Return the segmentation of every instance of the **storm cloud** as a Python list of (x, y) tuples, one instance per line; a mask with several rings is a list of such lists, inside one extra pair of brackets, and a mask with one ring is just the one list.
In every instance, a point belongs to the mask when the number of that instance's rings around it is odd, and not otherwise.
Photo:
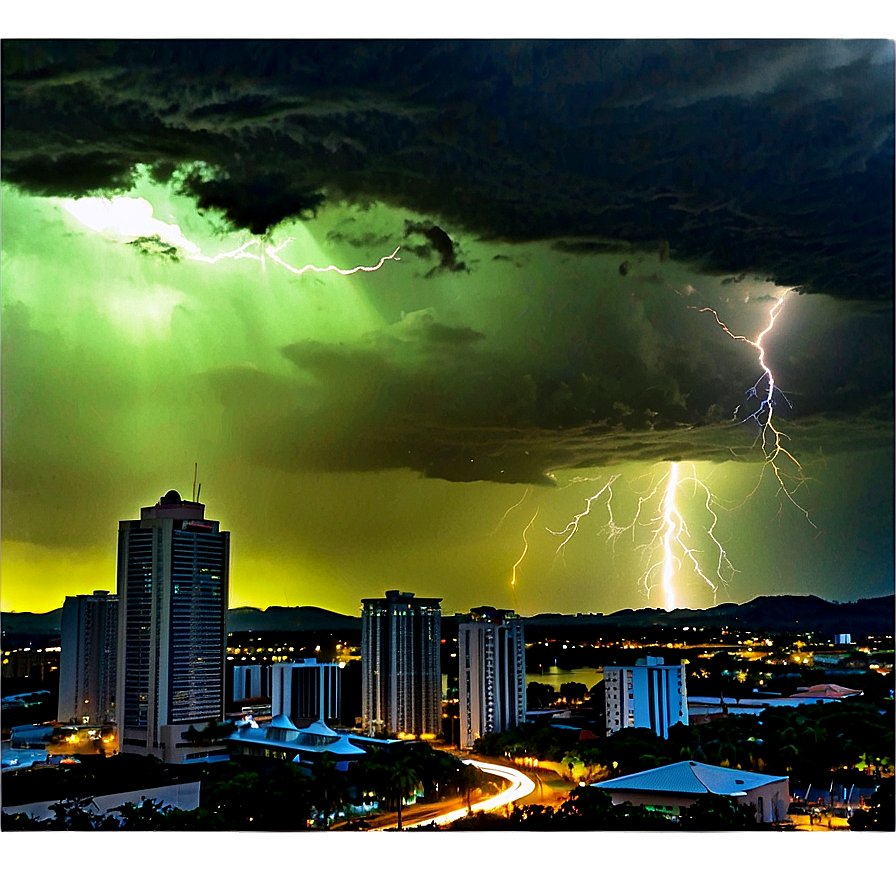
[[(384, 202), (430, 219), (446, 234), (455, 229), (493, 241), (586, 240), (592, 243), (668, 243), (671, 256), (716, 273), (753, 272), (802, 291), (891, 303), (893, 268), (893, 43), (886, 41), (332, 41), (45, 41), (3, 41), (3, 180), (45, 195), (76, 195), (130, 184), (135, 164), (150, 165), (162, 181), (172, 177), (202, 208), (219, 210), (232, 226), (260, 234), (284, 220), (312, 217), (327, 201)], [(441, 250), (441, 268), (454, 265)]]

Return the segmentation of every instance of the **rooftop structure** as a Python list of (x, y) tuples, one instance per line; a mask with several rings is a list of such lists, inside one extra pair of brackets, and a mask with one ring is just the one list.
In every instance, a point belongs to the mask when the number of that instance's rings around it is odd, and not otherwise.
[(703, 794), (718, 794), (732, 797), (737, 804), (754, 806), (757, 822), (770, 823), (784, 820), (790, 804), (789, 781), (788, 776), (773, 776), (686, 760), (590, 785), (610, 793), (615, 804), (627, 802), (648, 807), (672, 816), (678, 816), (682, 808), (687, 807)]

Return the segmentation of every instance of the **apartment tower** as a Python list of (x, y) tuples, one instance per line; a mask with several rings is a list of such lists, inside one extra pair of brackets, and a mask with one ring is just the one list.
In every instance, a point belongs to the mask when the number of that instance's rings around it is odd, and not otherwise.
[(118, 598), (107, 591), (95, 591), (89, 595), (67, 596), (64, 601), (62, 616), (58, 714), (56, 719), (62, 723), (99, 725), (115, 723), (115, 702), (118, 626)]
[(225, 688), (226, 612), (228, 604), (230, 532), (221, 531), (218, 521), (205, 519), (203, 503), (183, 500), (177, 491), (168, 491), (155, 506), (141, 508), (140, 520), (125, 520), (119, 524), (118, 565), (119, 629), (116, 707), (121, 751), (155, 756), (166, 762), (178, 762), (197, 754), (197, 745), (185, 742), (181, 735), (191, 725), (197, 728), (224, 719)]
[(475, 740), (485, 734), (505, 731), (524, 723), (526, 710), (525, 645), (522, 621), (515, 612), (486, 607), (472, 609), (465, 622), (458, 625), (458, 681), (460, 744), (461, 749), (472, 749)]
[(385, 598), (371, 598), (362, 600), (362, 722), (369, 732), (384, 731), (397, 734), (438, 736), (441, 732), (441, 668), (440, 659), (441, 625), (440, 598), (418, 598), (412, 593), (390, 590), (385, 593)]
[(606, 728), (608, 736), (623, 728), (638, 727), (649, 728), (662, 738), (667, 738), (670, 727), (679, 722), (688, 725), (687, 697), (684, 664), (666, 664), (662, 658), (648, 656), (637, 660), (634, 666), (609, 666), (604, 669)]

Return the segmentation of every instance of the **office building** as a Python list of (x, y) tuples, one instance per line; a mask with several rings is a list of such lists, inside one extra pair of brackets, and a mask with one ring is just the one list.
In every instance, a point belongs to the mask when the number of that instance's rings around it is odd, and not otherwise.
[(123, 520), (119, 526), (118, 565), (119, 630), (116, 710), (118, 719), (121, 751), (154, 756), (170, 763), (190, 759), (196, 747), (183, 740), (181, 734), (191, 725), (198, 729), (224, 717), (224, 680), (229, 574), (230, 533), (221, 531), (218, 521), (205, 519), (203, 504), (184, 500), (172, 489), (155, 506), (142, 508), (139, 520)]
[(338, 663), (318, 663), (315, 658), (292, 663), (275, 663), (270, 668), (271, 680), (271, 710), (273, 717), (282, 714), (294, 721), (309, 720), (330, 723), (338, 721), (341, 716), (341, 669)]
[(368, 730), (415, 736), (438, 736), (441, 732), (441, 668), (440, 657), (441, 623), (440, 598), (419, 598), (410, 593), (392, 590), (385, 593), (385, 598), (371, 598), (362, 600), (362, 722)]
[(64, 601), (61, 626), (59, 693), (57, 720), (63, 723), (98, 725), (109, 724), (115, 722), (115, 702), (118, 624), (118, 598), (107, 591), (95, 591), (89, 595), (67, 596)]
[(680, 664), (667, 665), (661, 657), (648, 657), (637, 660), (635, 666), (609, 666), (604, 669), (606, 728), (608, 735), (625, 728), (638, 727), (649, 728), (665, 739), (671, 727), (678, 722), (688, 725), (688, 708), (684, 666)]
[(525, 645), (522, 620), (512, 611), (481, 607), (472, 610), (467, 619), (458, 626), (458, 688), (461, 749), (472, 749), (475, 740), (485, 734), (506, 731), (524, 723), (526, 710)]

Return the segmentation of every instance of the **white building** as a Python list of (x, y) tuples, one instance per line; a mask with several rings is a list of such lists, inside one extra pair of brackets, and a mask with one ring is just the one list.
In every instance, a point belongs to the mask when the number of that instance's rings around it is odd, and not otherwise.
[(267, 699), (271, 698), (271, 664), (234, 664), (231, 670), (233, 690), (233, 702), (239, 702), (248, 700)]
[(273, 716), (284, 714), (291, 719), (307, 719), (331, 722), (339, 720), (341, 715), (341, 669), (338, 663), (318, 663), (314, 657), (303, 661), (288, 663), (275, 663), (270, 667), (271, 683), (271, 711)]
[(198, 729), (210, 722), (224, 719), (224, 688), (230, 533), (221, 531), (217, 521), (205, 519), (203, 504), (184, 500), (172, 489), (155, 506), (142, 508), (140, 519), (120, 521), (118, 551), (119, 628), (116, 708), (121, 751), (154, 756), (169, 763), (189, 759), (197, 747), (180, 737), (191, 725)]
[(383, 598), (371, 598), (362, 600), (362, 721), (367, 730), (418, 736), (422, 735), (437, 736), (442, 732), (441, 705), (442, 692), (440, 655), (441, 633), (440, 598), (418, 598), (411, 593), (389, 590)]
[(635, 666), (609, 666), (604, 668), (605, 706), (607, 735), (612, 734), (624, 728), (642, 727), (649, 728), (663, 738), (668, 737), (669, 729), (676, 723), (688, 724), (688, 708), (684, 665), (667, 665), (661, 657), (648, 657), (637, 660)]
[(64, 723), (101, 725), (115, 722), (115, 705), (118, 623), (118, 598), (106, 591), (95, 591), (90, 595), (66, 596), (62, 614), (59, 689), (57, 720)]
[(679, 816), (682, 808), (692, 805), (700, 796), (710, 793), (732, 797), (738, 805), (753, 805), (757, 822), (766, 824), (784, 820), (790, 806), (789, 778), (785, 776), (773, 776), (685, 760), (681, 762), (589, 785), (610, 793), (614, 804), (629, 802), (633, 805), (644, 806), (673, 817)]
[(461, 749), (472, 749), (475, 740), (485, 734), (502, 732), (522, 724), (526, 717), (525, 646), (522, 620), (512, 611), (481, 607), (471, 610), (468, 620), (458, 625), (458, 680), (460, 743)]

